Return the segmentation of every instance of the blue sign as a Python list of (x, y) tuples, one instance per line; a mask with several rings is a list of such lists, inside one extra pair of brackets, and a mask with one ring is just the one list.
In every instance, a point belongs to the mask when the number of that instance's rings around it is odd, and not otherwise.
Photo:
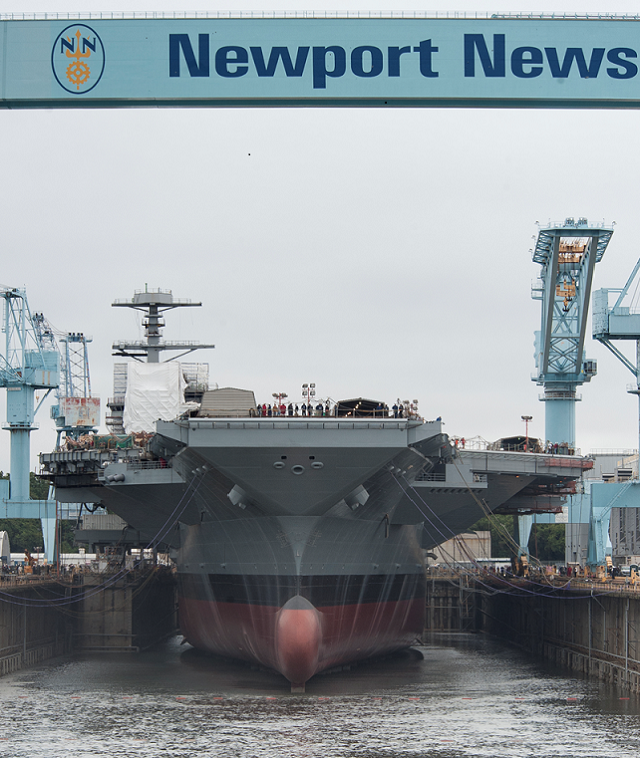
[(0, 107), (186, 106), (456, 106), (505, 107), (638, 107), (640, 103), (640, 22), (635, 20), (497, 19), (277, 19), (94, 19), (77, 22), (46, 20), (0, 22)]

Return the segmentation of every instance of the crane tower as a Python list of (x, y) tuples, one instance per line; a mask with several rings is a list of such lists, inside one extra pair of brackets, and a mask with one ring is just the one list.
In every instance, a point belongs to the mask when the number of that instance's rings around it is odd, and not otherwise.
[(585, 359), (584, 346), (589, 299), (595, 264), (601, 260), (613, 232), (611, 227), (589, 225), (587, 218), (567, 218), (563, 223), (540, 228), (532, 259), (542, 267), (539, 278), (532, 288), (532, 297), (542, 301), (541, 329), (535, 333), (535, 353), (537, 373), (531, 378), (545, 389), (540, 399), (545, 402), (545, 434), (547, 442), (575, 448), (575, 403), (581, 399), (575, 391), (578, 386), (589, 381), (597, 372), (597, 361)]
[[(23, 503), (29, 500), (30, 434), (35, 427), (34, 418), (44, 399), (59, 384), (59, 355), (51, 329), (41, 314), (31, 314), (24, 289), (1, 287), (0, 296), (4, 299), (3, 328), (5, 335), (5, 354), (0, 356), (0, 387), (7, 388), (7, 422), (4, 428), (9, 430), (11, 437), (10, 469), (11, 475), (11, 489), (10, 502)], [(48, 390), (37, 406), (35, 406), (35, 391)], [(15, 516), (23, 515), (15, 512)]]
[(62, 433), (67, 438), (77, 438), (81, 435), (97, 431), (100, 419), (100, 399), (92, 396), (87, 345), (93, 339), (79, 332), (69, 332), (60, 338), (60, 342), (63, 346), (60, 385), (57, 391), (58, 403), (51, 407), (51, 417), (55, 420), (58, 432), (57, 437), (57, 446), (59, 446)]

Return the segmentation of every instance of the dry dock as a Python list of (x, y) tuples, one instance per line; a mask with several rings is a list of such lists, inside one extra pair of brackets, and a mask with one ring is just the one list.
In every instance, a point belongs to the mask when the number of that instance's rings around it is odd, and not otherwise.
[[(507, 579), (487, 573), (452, 572), (428, 577), (424, 632), (475, 632), (490, 635), (574, 670), (640, 694), (640, 590), (633, 585), (545, 579)], [(147, 566), (134, 572), (53, 577), (4, 577), (0, 583), (0, 676), (38, 663), (49, 658), (74, 652), (137, 652), (177, 632), (175, 584), (171, 570)]]
[(146, 567), (135, 571), (55, 576), (4, 576), (0, 581), (0, 676), (56, 656), (73, 652), (97, 651), (134, 652), (148, 647), (176, 632), (176, 608), (175, 583), (169, 570), (156, 567)]
[(475, 631), (500, 638), (527, 651), (577, 671), (626, 688), (640, 694), (640, 588), (623, 583), (552, 580), (542, 577), (538, 579), (504, 578), (488, 574), (451, 573), (430, 578), (428, 583), (425, 632)]

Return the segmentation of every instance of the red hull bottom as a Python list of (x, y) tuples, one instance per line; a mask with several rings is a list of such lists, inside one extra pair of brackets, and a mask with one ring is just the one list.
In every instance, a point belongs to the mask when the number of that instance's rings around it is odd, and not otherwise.
[(423, 629), (424, 599), (420, 597), (409, 600), (354, 604), (316, 608), (304, 598), (296, 596), (281, 607), (180, 598), (180, 623), (183, 634), (194, 647), (217, 654), (258, 663), (281, 673), (292, 683), (292, 689), (303, 690), (306, 681), (320, 671), (346, 663), (399, 650), (412, 644)]

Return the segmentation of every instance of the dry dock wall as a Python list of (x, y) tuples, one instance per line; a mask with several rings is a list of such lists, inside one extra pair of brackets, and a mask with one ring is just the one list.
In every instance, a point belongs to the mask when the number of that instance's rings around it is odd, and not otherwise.
[(96, 574), (84, 577), (82, 600), (78, 605), (78, 615), (74, 635), (74, 651), (93, 651), (138, 652), (175, 633), (177, 626), (175, 583), (173, 576), (169, 571), (152, 571), (140, 573), (128, 573), (105, 587), (105, 575)]
[(425, 617), (425, 632), (463, 632), (476, 631), (477, 624), (475, 595), (471, 591), (473, 587), (473, 581), (468, 575), (462, 574), (458, 576), (453, 574), (446, 577), (430, 577), (427, 582)]
[(29, 583), (16, 581), (2, 581), (0, 588), (2, 592), (0, 606), (0, 676), (10, 673), (24, 667), (31, 666), (49, 658), (69, 652), (72, 648), (73, 630), (70, 618), (59, 608), (39, 605), (43, 598), (70, 596), (70, 589), (52, 580)]
[[(171, 571), (152, 568), (118, 575), (84, 574), (57, 579), (40, 577), (9, 577), (0, 581), (0, 676), (63, 654), (94, 651), (123, 652), (144, 650), (177, 631), (176, 584)], [(57, 597), (56, 604), (46, 604), (41, 601)]]
[(428, 579), (425, 619), (425, 632), (478, 632), (501, 638), (531, 653), (576, 671), (640, 693), (640, 590), (608, 584), (572, 583), (568, 588), (541, 582), (502, 579), (498, 581), (486, 576), (473, 577), (453, 574)]
[(507, 640), (530, 652), (582, 673), (595, 676), (614, 685), (625, 686), (635, 693), (640, 693), (640, 591), (604, 587), (595, 583), (581, 588), (560, 590), (533, 584), (523, 584), (515, 587), (508, 593), (502, 592), (492, 595), (476, 594), (478, 630)]

